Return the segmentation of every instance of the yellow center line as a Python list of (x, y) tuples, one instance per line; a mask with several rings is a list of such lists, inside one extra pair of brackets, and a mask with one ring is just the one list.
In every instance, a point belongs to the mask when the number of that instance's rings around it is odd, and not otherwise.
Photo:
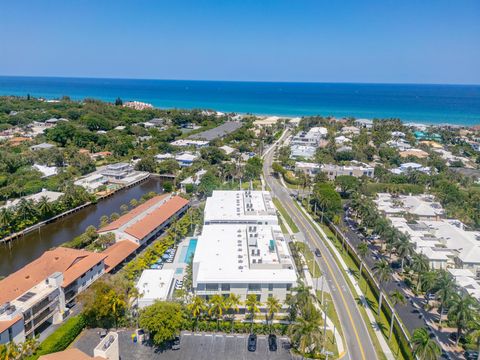
[[(346, 310), (351, 324), (355, 334), (355, 336), (361, 352), (362, 359), (366, 359), (363, 347), (359, 337), (359, 335), (353, 319), (352, 315), (348, 306), (345, 298), (342, 292), (342, 289), (333, 273), (333, 270), (327, 259), (324, 256), (323, 258), (328, 268), (330, 274), (338, 289)], [(309, 237), (315, 242), (314, 238), (311, 233), (309, 229), (302, 220), (302, 216), (298, 217), (297, 217), (307, 232)], [(286, 202), (287, 207), (294, 213), (292, 207)]]

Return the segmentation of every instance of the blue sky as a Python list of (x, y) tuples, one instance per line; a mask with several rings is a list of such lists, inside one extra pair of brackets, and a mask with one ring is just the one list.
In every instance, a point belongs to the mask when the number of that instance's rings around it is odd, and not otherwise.
[(121, 1), (99, 0), (65, 1), (34, 1), (16, 0), (2, 2), (2, 19), (0, 23), (0, 75), (101, 77), (179, 79), (286, 81), (343, 82), (429, 83), (480, 84), (480, 0), (376, 0), (311, 0), (264, 0)]

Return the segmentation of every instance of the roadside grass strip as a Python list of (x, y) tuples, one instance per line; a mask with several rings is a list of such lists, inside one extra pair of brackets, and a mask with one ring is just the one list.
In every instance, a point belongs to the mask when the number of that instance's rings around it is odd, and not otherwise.
[(297, 233), (300, 231), (299, 230), (297, 226), (293, 221), (284, 208), (281, 203), (277, 198), (274, 198), (272, 199), (276, 207), (279, 211), (289, 226), (291, 230), (295, 233)]

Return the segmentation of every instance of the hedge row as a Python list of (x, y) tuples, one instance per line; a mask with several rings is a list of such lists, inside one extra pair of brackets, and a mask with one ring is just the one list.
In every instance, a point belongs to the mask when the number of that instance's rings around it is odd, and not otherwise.
[(81, 332), (85, 328), (86, 324), (85, 320), (82, 315), (78, 315), (70, 318), (64, 323), (42, 342), (37, 350), (34, 355), (30, 356), (27, 360), (36, 360), (42, 355), (48, 354), (65, 350), (75, 339)]
[(257, 323), (254, 323), (252, 329), (252, 324), (247, 322), (241, 322), (235, 321), (232, 327), (232, 322), (227, 320), (219, 322), (218, 327), (216, 321), (212, 320), (199, 320), (195, 325), (195, 320), (186, 320), (183, 326), (183, 330), (192, 331), (195, 329), (196, 331), (215, 332), (217, 331), (225, 333), (249, 333), (262, 334), (266, 335), (271, 333), (279, 335), (283, 335), (287, 334), (288, 328), (288, 324), (277, 324), (269, 325)]

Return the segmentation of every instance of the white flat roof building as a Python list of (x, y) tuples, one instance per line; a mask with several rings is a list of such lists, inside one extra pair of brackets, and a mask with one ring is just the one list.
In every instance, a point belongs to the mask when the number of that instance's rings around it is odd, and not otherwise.
[(266, 191), (230, 191), (214, 190), (212, 196), (207, 199), (204, 214), (204, 219), (205, 225), (212, 224), (260, 224), (277, 225), (278, 221), (277, 214), (270, 193)]
[(194, 273), (195, 275), (193, 281), (195, 288), (198, 284), (217, 283), (241, 284), (248, 283), (275, 283), (280, 284), (295, 283), (297, 278), (291, 256), (288, 249), (288, 245), (278, 225), (231, 225), (215, 224), (204, 226), (202, 233), (198, 240), (193, 261)]
[(184, 139), (180, 139), (170, 143), (170, 145), (181, 147), (193, 146), (196, 147), (203, 147), (208, 146), (209, 142), (210, 141), (198, 140)]
[(293, 158), (301, 158), (310, 159), (314, 157), (316, 150), (316, 148), (312, 146), (306, 145), (292, 145), (291, 148), (291, 153), (290, 157)]
[(444, 216), (444, 211), (440, 203), (436, 202), (434, 196), (425, 194), (421, 195), (401, 195), (394, 197), (388, 193), (378, 193), (377, 198), (373, 201), (376, 203), (378, 210), (388, 215), (391, 215), (409, 213), (417, 216), (423, 219), (438, 219)]
[(244, 301), (248, 295), (256, 295), (259, 301), (265, 302), (268, 297), (274, 296), (283, 302), (292, 287), (296, 286), (297, 276), (293, 259), (290, 253), (287, 241), (284, 237), (277, 218), (276, 211), (269, 193), (265, 191), (215, 191), (207, 200), (205, 208), (204, 221), (202, 232), (198, 239), (193, 260), (193, 285), (194, 291), (197, 295), (206, 297), (216, 294), (236, 293)]
[(174, 269), (147, 269), (142, 272), (141, 276), (136, 285), (137, 290), (142, 296), (138, 300), (138, 305), (140, 309), (153, 304), (157, 300), (165, 301), (169, 298), (173, 288)]

